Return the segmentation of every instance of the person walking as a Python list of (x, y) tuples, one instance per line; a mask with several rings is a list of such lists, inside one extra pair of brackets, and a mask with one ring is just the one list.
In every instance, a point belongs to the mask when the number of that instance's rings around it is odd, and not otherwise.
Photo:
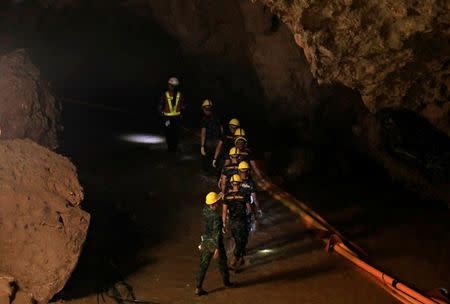
[(249, 163), (245, 161), (241, 161), (238, 166), (238, 173), (242, 180), (241, 189), (247, 196), (247, 197), (250, 202), (252, 213), (248, 214), (248, 218), (249, 226), (250, 231), (256, 230), (258, 223), (259, 219), (262, 217), (263, 213), (258, 199), (256, 193), (257, 189), (256, 188), (256, 184), (253, 180), (250, 174), (250, 167)]
[(168, 81), (168, 89), (161, 98), (158, 109), (163, 121), (164, 132), (166, 138), (167, 148), (169, 152), (176, 152), (178, 144), (179, 138), (179, 131), (182, 114), (185, 110), (185, 105), (183, 96), (179, 90), (179, 81), (176, 77), (171, 77)]
[(253, 155), (252, 151), (248, 146), (248, 144), (245, 131), (241, 128), (239, 128), (235, 130), (234, 137), (234, 142), (235, 146), (239, 151), (239, 161), (245, 161), (250, 165), (253, 172), (258, 178), (262, 178), (262, 174), (255, 161)]
[(225, 287), (232, 287), (235, 285), (230, 282), (227, 262), (227, 258), (223, 240), (223, 222), (218, 210), (219, 201), (222, 197), (222, 195), (215, 192), (211, 192), (206, 195), (205, 206), (203, 209), (203, 217), (205, 224), (205, 232), (201, 237), (201, 242), (199, 246), (199, 249), (201, 253), (200, 264), (200, 268), (196, 277), (196, 285), (195, 294), (199, 296), (207, 294), (207, 293), (203, 288), (203, 284), (207, 270), (212, 258), (218, 258), (218, 262), (219, 270), (222, 276), (223, 283)]
[(219, 167), (219, 168), (223, 166), (223, 163), (227, 157), (226, 153), (234, 146), (234, 138), (235, 140), (234, 133), (238, 127), (239, 128), (240, 124), (239, 120), (233, 117), (229, 122), (227, 131), (223, 134), (222, 138), (218, 143), (215, 149), (213, 161), (212, 160), (212, 165), (214, 168)]
[(227, 193), (228, 189), (231, 187), (230, 180), (230, 179), (233, 175), (238, 173), (239, 156), (239, 150), (235, 147), (234, 147), (230, 149), (229, 153), (229, 157), (226, 161), (222, 169), (221, 174), (221, 175), (218, 182), (218, 186), (222, 193)]
[(231, 235), (235, 242), (234, 257), (230, 265), (231, 268), (236, 270), (245, 263), (244, 258), (249, 235), (248, 222), (248, 214), (250, 214), (251, 210), (250, 202), (245, 194), (241, 189), (242, 180), (237, 173), (230, 178), (231, 185), (231, 189), (225, 194), (222, 212), (222, 219), (225, 224), (225, 230), (230, 229)]
[(203, 115), (201, 123), (201, 134), (200, 145), (201, 143), (200, 151), (202, 158), (202, 169), (207, 173), (211, 168), (212, 160), (214, 151), (213, 151), (222, 137), (223, 131), (220, 121), (214, 113), (213, 108), (213, 104), (211, 100), (205, 99), (202, 104), (202, 113)]

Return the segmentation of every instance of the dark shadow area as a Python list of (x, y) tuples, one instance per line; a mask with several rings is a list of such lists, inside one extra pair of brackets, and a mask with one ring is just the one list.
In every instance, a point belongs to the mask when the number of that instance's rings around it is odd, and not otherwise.
[(404, 109), (396, 109), (388, 108), (381, 111), (376, 115), (382, 124), (382, 133), (385, 146), (389, 153), (398, 160), (410, 166), (418, 168), (425, 174), (427, 178), (434, 182), (446, 182), (450, 181), (450, 139), (444, 132), (437, 129), (430, 123), (422, 117), (415, 113)]
[[(255, 285), (268, 284), (278, 281), (298, 281), (305, 280), (311, 277), (335, 270), (338, 266), (335, 264), (328, 263), (326, 264), (314, 265), (298, 267), (288, 271), (282, 272), (277, 273), (266, 276), (243, 281), (239, 283), (238, 288), (243, 288)], [(221, 288), (209, 291), (213, 293), (221, 290)]]
[(157, 176), (157, 171), (151, 169), (159, 162), (164, 161), (159, 151), (150, 151), (148, 146), (121, 142), (116, 138), (119, 134), (136, 132), (157, 134), (159, 130), (150, 121), (146, 122), (142, 117), (119, 112), (112, 112), (76, 104), (67, 104), (64, 108), (63, 115), (65, 139), (61, 151), (70, 157), (77, 167), (80, 181), (85, 191), (85, 198), (82, 208), (91, 214), (91, 222), (87, 239), (79, 262), (69, 281), (61, 293), (55, 299), (71, 299), (106, 291), (116, 282), (121, 280), (152, 261), (142, 253), (158, 244), (161, 240), (170, 238), (172, 233), (171, 224), (177, 220), (177, 204), (166, 205), (163, 192), (164, 186)]

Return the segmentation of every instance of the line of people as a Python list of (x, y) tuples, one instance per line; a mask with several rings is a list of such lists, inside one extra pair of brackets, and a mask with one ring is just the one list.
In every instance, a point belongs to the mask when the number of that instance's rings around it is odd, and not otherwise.
[[(203, 214), (205, 225), (205, 231), (201, 238), (199, 248), (201, 253), (200, 268), (196, 278), (196, 288), (195, 293), (200, 296), (206, 294), (203, 285), (206, 272), (212, 259), (218, 259), (219, 269), (222, 275), (224, 286), (229, 287), (235, 286), (229, 281), (229, 268), (237, 270), (245, 264), (246, 249), (250, 231), (254, 228), (258, 220), (263, 214), (256, 193), (256, 185), (251, 176), (251, 170), (257, 176), (261, 177), (261, 173), (256, 165), (252, 152), (248, 145), (246, 133), (237, 118), (231, 119), (228, 124), (228, 128), (224, 129), (213, 111), (213, 104), (211, 100), (205, 99), (201, 106), (203, 114), (201, 129), (200, 150), (202, 158), (202, 166), (205, 171), (214, 170), (218, 177), (218, 191), (209, 192), (206, 196)], [(179, 89), (179, 80), (172, 76), (168, 81), (168, 88), (160, 100), (158, 110), (163, 121), (168, 151), (176, 152), (178, 143), (180, 123), (182, 115), (186, 108), (183, 96)], [(234, 242), (233, 259), (228, 263), (224, 240), (224, 235), (231, 237)]]
[[(201, 133), (200, 151), (203, 158), (203, 169), (208, 170), (210, 166), (216, 169), (221, 168), (218, 180), (218, 191), (209, 192), (206, 196), (204, 204), (203, 215), (205, 226), (205, 231), (202, 235), (199, 247), (201, 253), (200, 268), (196, 278), (196, 285), (195, 294), (199, 296), (208, 293), (202, 288), (206, 272), (212, 259), (218, 259), (219, 269), (222, 275), (224, 287), (234, 287), (229, 278), (229, 269), (238, 270), (245, 264), (246, 249), (250, 231), (255, 228), (258, 219), (262, 217), (263, 213), (256, 194), (256, 185), (251, 176), (251, 170), (255, 174), (261, 176), (261, 173), (256, 165), (253, 155), (248, 145), (246, 134), (238, 119), (234, 118), (229, 121), (228, 128), (225, 133), (219, 121), (213, 114), (213, 103), (208, 99), (202, 102), (203, 119)], [(233, 259), (228, 263), (224, 239), (225, 236), (230, 236), (234, 242)]]

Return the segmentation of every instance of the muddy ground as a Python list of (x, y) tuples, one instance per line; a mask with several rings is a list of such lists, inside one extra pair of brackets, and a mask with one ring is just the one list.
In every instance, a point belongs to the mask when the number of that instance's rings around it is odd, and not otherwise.
[[(62, 147), (78, 166), (80, 179), (86, 190), (85, 208), (92, 216), (91, 231), (78, 267), (69, 283), (57, 298), (73, 304), (115, 303), (105, 293), (115, 281), (125, 280), (133, 287), (136, 297), (154, 303), (288, 303), (397, 303), (394, 299), (362, 273), (336, 255), (325, 252), (321, 243), (311, 238), (311, 234), (287, 208), (260, 193), (265, 214), (261, 224), (251, 238), (249, 246), (249, 263), (242, 273), (232, 274), (232, 279), (240, 285), (235, 289), (223, 289), (217, 269), (213, 264), (207, 275), (204, 288), (211, 293), (206, 297), (194, 297), (194, 280), (199, 260), (197, 247), (202, 229), (201, 215), (202, 201), (205, 193), (215, 189), (215, 180), (204, 175), (200, 169), (198, 145), (190, 139), (184, 140), (181, 153), (176, 157), (167, 154), (160, 144), (148, 145), (124, 142), (117, 137), (125, 133), (158, 133), (156, 122), (138, 123), (139, 119), (120, 113), (106, 112), (73, 104), (65, 106), (66, 141)], [(406, 212), (400, 223), (389, 216), (389, 227), (398, 227), (396, 235), (377, 225), (381, 213), (373, 213), (373, 203), (366, 208), (358, 198), (368, 197), (375, 201), (389, 197), (392, 189), (384, 191), (359, 185), (358, 195), (347, 203), (345, 191), (352, 191), (352, 186), (320, 188), (321, 183), (310, 185), (305, 182), (302, 198), (311, 199), (312, 204), (357, 240), (388, 269), (405, 276), (409, 273), (417, 274), (411, 281), (421, 288), (438, 287), (445, 283), (444, 272), (425, 260), (404, 257), (419, 247), (416, 241), (409, 242), (413, 248), (405, 247), (402, 242), (422, 236), (418, 231), (411, 232), (411, 215), (423, 214), (423, 207)], [(371, 222), (367, 230), (355, 231), (351, 227), (360, 222)], [(448, 265), (448, 255), (442, 251), (436, 258), (442, 260), (441, 267)], [(409, 201), (410, 197), (400, 193), (398, 199)], [(332, 208), (335, 202), (344, 208)], [(383, 205), (395, 204), (391, 201), (383, 201)], [(436, 242), (441, 242), (440, 236), (435, 237)], [(446, 228), (443, 223), (439, 229)]]

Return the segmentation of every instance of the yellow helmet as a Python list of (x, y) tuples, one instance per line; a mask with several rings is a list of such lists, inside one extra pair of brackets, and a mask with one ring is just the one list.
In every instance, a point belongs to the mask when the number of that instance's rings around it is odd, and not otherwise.
[(212, 101), (208, 99), (205, 99), (202, 104), (202, 107), (212, 107), (213, 105)]
[(241, 177), (237, 174), (234, 174), (230, 179), (230, 183), (237, 182), (241, 183), (242, 181)]
[(205, 201), (207, 205), (211, 205), (215, 203), (219, 200), (220, 200), (221, 196), (215, 192), (210, 192), (206, 195), (206, 199)]
[(240, 150), (238, 148), (234, 147), (233, 147), (229, 150), (229, 154), (230, 156), (233, 155), (238, 155), (240, 154)]
[(238, 119), (234, 118), (229, 121), (229, 125), (240, 126), (240, 123)]
[(240, 137), (235, 138), (235, 142), (234, 140), (235, 146), (239, 140), (243, 140), (244, 141), (247, 143), (247, 139), (244, 137), (238, 136)]
[(245, 161), (241, 161), (238, 166), (238, 170), (243, 170), (241, 171), (248, 170), (250, 168), (249, 163)]
[(246, 134), (244, 129), (240, 128), (239, 128), (235, 130), (234, 135), (236, 137), (244, 137)]

